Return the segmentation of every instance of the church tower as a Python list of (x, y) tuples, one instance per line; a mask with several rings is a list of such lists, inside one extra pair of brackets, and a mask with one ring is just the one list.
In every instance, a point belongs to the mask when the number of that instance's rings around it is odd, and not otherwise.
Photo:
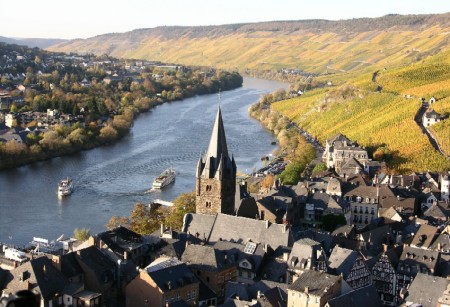
[(234, 214), (236, 181), (236, 166), (234, 158), (229, 156), (226, 141), (225, 132), (223, 124), (220, 106), (219, 106), (207, 152), (204, 156), (199, 159), (196, 172), (196, 213), (208, 214), (213, 215), (219, 213)]

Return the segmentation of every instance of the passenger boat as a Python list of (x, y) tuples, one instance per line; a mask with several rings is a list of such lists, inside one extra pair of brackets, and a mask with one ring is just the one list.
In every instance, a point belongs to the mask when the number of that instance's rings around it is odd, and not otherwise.
[(58, 188), (58, 195), (60, 196), (64, 196), (69, 195), (72, 193), (73, 189), (73, 184), (72, 179), (68, 178), (59, 181)]
[(157, 189), (161, 189), (175, 181), (176, 173), (175, 169), (171, 168), (169, 168), (164, 171), (157, 177), (154, 180), (152, 186), (152, 188)]

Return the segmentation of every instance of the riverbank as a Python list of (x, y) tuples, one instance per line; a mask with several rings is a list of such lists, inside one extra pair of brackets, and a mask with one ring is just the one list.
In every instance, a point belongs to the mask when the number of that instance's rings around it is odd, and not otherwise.
[(307, 167), (319, 154), (319, 144), (314, 142), (313, 138), (309, 137), (287, 118), (279, 113), (270, 108), (270, 104), (279, 100), (286, 99), (286, 90), (278, 90), (275, 92), (261, 97), (260, 100), (249, 108), (249, 115), (260, 121), (262, 125), (271, 131), (277, 138), (279, 145), (279, 152), (273, 152), (274, 156), (281, 153), (285, 155), (284, 159), (288, 164), (282, 173), (278, 176), (284, 184), (297, 184), (301, 175)]
[[(37, 162), (74, 154), (101, 146), (113, 144), (120, 140), (129, 133), (135, 119), (139, 114), (147, 112), (155, 107), (164, 103), (181, 100), (175, 97), (169, 100), (165, 94), (166, 100), (160, 98), (150, 102), (149, 98), (146, 104), (142, 103), (142, 99), (127, 103), (121, 107), (120, 114), (111, 117), (95, 121), (85, 122), (77, 122), (76, 124), (69, 126), (62, 124), (55, 125), (46, 130), (40, 130), (36, 127), (29, 128), (19, 127), (12, 129), (6, 133), (11, 141), (4, 143), (0, 143), (0, 170), (9, 169)], [(232, 73), (233, 80), (225, 84), (223, 90), (230, 90), (238, 88), (242, 86), (243, 79), (240, 75), (237, 81), (236, 73)], [(212, 87), (212, 93), (217, 93), (223, 89), (219, 87)], [(205, 92), (196, 95), (208, 94)]]

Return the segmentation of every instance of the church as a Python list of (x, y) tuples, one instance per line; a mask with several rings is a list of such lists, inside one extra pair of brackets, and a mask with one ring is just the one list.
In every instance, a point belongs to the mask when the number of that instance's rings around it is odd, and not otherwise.
[(196, 213), (207, 214), (212, 215), (222, 213), (233, 215), (235, 210), (236, 174), (237, 169), (234, 157), (229, 155), (227, 145), (220, 107), (219, 107), (216, 116), (207, 152), (199, 159), (196, 172)]
[[(196, 172), (196, 213), (189, 213), (184, 216), (182, 232), (193, 235), (205, 242), (212, 243), (224, 240), (232, 242), (244, 243), (249, 241), (259, 243), (275, 249), (279, 246), (291, 246), (293, 242), (292, 234), (288, 225), (279, 224), (259, 219), (258, 215), (253, 213), (246, 216), (238, 216), (243, 207), (254, 207), (254, 212), (258, 213), (255, 201), (241, 186), (236, 184), (236, 177), (237, 167), (233, 156), (229, 154), (227, 144), (221, 110), (219, 106), (215, 119), (207, 151), (198, 161)], [(252, 199), (254, 204), (250, 204), (243, 199)]]

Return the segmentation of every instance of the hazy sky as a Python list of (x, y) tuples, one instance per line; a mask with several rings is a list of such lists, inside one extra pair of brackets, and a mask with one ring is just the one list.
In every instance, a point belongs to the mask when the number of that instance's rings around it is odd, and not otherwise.
[(337, 20), (364, 17), (377, 17), (392, 13), (401, 14), (450, 13), (450, 1), (446, 0), (291, 0), (139, 0), (79, 0), (75, 1), (65, 0), (0, 0), (0, 36), (30, 38), (86, 38), (101, 34), (115, 32), (124, 32), (140, 28), (148, 28), (166, 25), (211, 25), (280, 20), (325, 19)]

